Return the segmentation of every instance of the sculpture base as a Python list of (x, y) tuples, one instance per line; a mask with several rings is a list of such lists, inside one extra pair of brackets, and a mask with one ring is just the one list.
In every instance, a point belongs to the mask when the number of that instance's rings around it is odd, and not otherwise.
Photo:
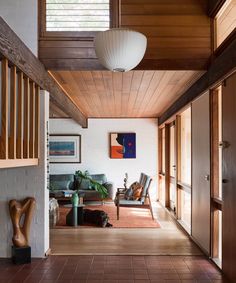
[(12, 246), (12, 262), (15, 264), (20, 264), (31, 263), (31, 248), (30, 246), (22, 247), (18, 247)]

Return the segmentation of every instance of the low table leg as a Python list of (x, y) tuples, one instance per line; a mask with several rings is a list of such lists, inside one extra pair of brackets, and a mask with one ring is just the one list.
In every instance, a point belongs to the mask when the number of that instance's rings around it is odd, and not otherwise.
[(76, 227), (78, 224), (78, 211), (77, 207), (72, 207), (72, 208), (68, 214), (67, 213), (66, 219), (66, 223), (68, 226), (72, 226)]

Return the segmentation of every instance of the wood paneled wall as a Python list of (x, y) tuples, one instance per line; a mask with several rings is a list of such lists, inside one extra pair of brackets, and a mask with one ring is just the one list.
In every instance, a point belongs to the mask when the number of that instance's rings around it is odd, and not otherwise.
[[(211, 36), (210, 19), (207, 15), (207, 0), (152, 0), (121, 0), (120, 3), (120, 26), (125, 27), (139, 31), (145, 34), (148, 38), (148, 47), (144, 59), (137, 68), (145, 70), (152, 69), (187, 69), (192, 70), (205, 69), (211, 52)], [(61, 70), (102, 69), (96, 58), (93, 42), (93, 37), (79, 38), (71, 33), (66, 36), (51, 34), (43, 35), (42, 32), (39, 41), (39, 57), (48, 69), (55, 70)]]
[(39, 103), (40, 105), (39, 94), (40, 90), (39, 86), (32, 81), (5, 58), (1, 62), (1, 103), (0, 121), (1, 125), (0, 129), (0, 168), (36, 165), (38, 164), (39, 152)]
[(220, 46), (225, 39), (232, 33), (230, 32), (236, 31), (236, 0), (231, 0), (230, 2), (226, 2), (226, 6), (224, 6), (224, 8), (222, 12), (220, 12), (216, 19), (215, 26), (216, 24), (216, 41), (215, 45), (216, 48)]

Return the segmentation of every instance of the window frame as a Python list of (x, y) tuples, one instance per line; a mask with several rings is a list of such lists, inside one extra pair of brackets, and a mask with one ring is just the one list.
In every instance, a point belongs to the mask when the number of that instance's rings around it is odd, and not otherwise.
[[(70, 37), (90, 38), (94, 38), (99, 31), (47, 31), (46, 28), (46, 0), (38, 0), (38, 15), (39, 27), (38, 31), (39, 33), (39, 39), (42, 38), (51, 37), (55, 38), (56, 37), (62, 38), (63, 37), (67, 38)], [(110, 0), (110, 28), (118, 28), (120, 25), (120, 0)]]

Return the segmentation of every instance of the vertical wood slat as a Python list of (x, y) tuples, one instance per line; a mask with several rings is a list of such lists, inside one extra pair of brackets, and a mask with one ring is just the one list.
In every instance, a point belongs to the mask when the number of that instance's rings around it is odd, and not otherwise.
[(9, 159), (15, 159), (16, 157), (16, 81), (17, 77), (16, 70), (16, 66), (12, 66), (14, 67), (11, 67), (10, 86), (10, 127), (9, 146)]
[(17, 118), (17, 141), (16, 156), (18, 159), (22, 159), (23, 157), (23, 91), (24, 83), (23, 74), (24, 73), (20, 72), (18, 74), (18, 101), (17, 105), (18, 109)]
[(34, 82), (30, 82), (30, 109), (29, 116), (30, 114), (29, 123), (29, 158), (33, 158), (34, 156), (35, 138), (35, 84)]
[(38, 86), (36, 86), (35, 91), (35, 143), (34, 154), (34, 158), (39, 158), (39, 145), (40, 127), (40, 87)]
[(24, 79), (24, 132), (23, 149), (23, 157), (25, 158), (29, 158), (29, 78), (27, 77), (25, 78)]
[(2, 78), (1, 76), (2, 84), (2, 90), (1, 88), (2, 94), (1, 93), (2, 97), (1, 103), (2, 105), (1, 130), (0, 151), (0, 159), (8, 159), (8, 102), (9, 104), (8, 97), (8, 60), (3, 58), (2, 63)]

